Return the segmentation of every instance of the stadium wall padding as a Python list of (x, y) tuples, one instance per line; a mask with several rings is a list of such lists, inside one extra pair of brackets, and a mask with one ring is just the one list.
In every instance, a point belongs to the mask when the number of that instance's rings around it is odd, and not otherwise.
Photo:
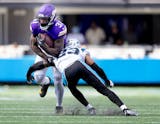
[[(152, 59), (144, 58), (146, 59), (126, 59), (128, 60), (120, 59), (114, 59), (110, 60), (102, 59), (95, 59), (95, 61), (99, 66), (103, 68), (109, 79), (110, 79), (117, 84), (138, 84), (136, 83), (145, 84), (160, 84), (160, 60)], [(26, 81), (26, 77), (25, 77), (28, 67), (34, 63), (34, 60), (35, 56), (25, 56), (25, 57), (13, 59), (0, 59), (0, 82), (3, 83), (19, 83), (25, 83)], [(47, 75), (51, 77), (53, 76), (51, 66), (47, 72)], [(79, 84), (83, 84), (85, 83), (81, 80), (80, 79)]]

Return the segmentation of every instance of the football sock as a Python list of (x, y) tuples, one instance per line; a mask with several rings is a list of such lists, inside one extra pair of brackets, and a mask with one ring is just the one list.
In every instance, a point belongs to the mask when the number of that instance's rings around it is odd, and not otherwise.
[(90, 104), (89, 103), (86, 107), (88, 111), (90, 108), (92, 108), (94, 107)]
[(55, 88), (55, 92), (57, 101), (56, 106), (62, 106), (63, 97), (64, 91), (64, 87), (62, 83), (56, 83)]
[(123, 112), (124, 109), (127, 109), (126, 104), (125, 106), (124, 104), (120, 106), (120, 108)]

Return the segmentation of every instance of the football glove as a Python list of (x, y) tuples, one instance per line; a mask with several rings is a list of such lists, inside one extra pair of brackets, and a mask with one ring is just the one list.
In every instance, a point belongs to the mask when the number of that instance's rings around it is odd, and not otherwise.
[(110, 82), (109, 85), (111, 88), (114, 87), (114, 83), (110, 80), (108, 81)]

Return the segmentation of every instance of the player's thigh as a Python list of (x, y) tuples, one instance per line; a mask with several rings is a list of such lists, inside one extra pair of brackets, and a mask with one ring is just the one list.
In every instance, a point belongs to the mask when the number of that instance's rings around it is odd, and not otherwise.
[(58, 82), (56, 81), (61, 82), (62, 82), (62, 74), (57, 68), (53, 67), (53, 75), (54, 81)]
[[(45, 76), (46, 72), (48, 68), (45, 68), (34, 72), (34, 75), (38, 76), (37, 75), (41, 76)], [(40, 61), (44, 61), (44, 59), (39, 56), (36, 56), (35, 60), (35, 64), (36, 63)]]

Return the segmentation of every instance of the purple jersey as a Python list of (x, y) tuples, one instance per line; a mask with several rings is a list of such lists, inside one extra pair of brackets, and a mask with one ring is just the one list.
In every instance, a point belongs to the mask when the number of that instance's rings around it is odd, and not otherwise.
[(33, 35), (36, 36), (40, 33), (45, 33), (49, 36), (54, 40), (56, 40), (60, 38), (64, 38), (64, 42), (66, 45), (66, 36), (67, 30), (66, 25), (62, 23), (62, 22), (58, 20), (54, 20), (53, 25), (50, 26), (47, 30), (43, 30), (40, 28), (40, 24), (38, 20), (39, 19), (35, 19), (31, 22), (30, 27), (30, 29)]

